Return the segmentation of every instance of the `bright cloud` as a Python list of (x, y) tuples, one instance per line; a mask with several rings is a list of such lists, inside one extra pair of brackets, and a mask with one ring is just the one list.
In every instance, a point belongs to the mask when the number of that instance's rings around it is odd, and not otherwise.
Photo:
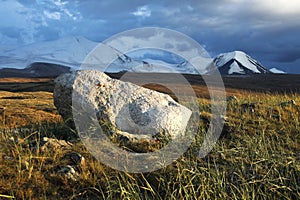
[(293, 15), (295, 14), (300, 15), (300, 1), (298, 0), (254, 0), (255, 4), (256, 4), (263, 9), (267, 11), (269, 11), (275, 14), (288, 15)]
[(54, 3), (55, 5), (59, 6), (63, 6), (67, 4), (69, 2), (65, 1), (64, 2), (60, 0), (55, 0)]
[(141, 6), (143, 7), (138, 7), (136, 11), (131, 13), (133, 14), (133, 15), (141, 17), (150, 17), (151, 15), (151, 10), (149, 10), (148, 6)]
[(45, 11), (43, 12), (46, 17), (50, 19), (56, 20), (60, 20), (61, 18), (61, 14), (58, 12), (53, 12)]

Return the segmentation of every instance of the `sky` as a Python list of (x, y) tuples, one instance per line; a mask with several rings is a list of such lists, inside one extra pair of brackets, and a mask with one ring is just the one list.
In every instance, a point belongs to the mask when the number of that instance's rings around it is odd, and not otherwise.
[(5, 46), (15, 45), (15, 46), (53, 40), (70, 35), (83, 36), (90, 40), (100, 42), (120, 32), (135, 28), (148, 27), (159, 27), (171, 29), (186, 34), (201, 44), (209, 53), (213, 57), (221, 53), (237, 50), (244, 51), (268, 68), (276, 67), (290, 73), (300, 73), (300, 0), (188, 0), (184, 1), (164, 0), (130, 0), (126, 1), (116, 0), (102, 1), (94, 0), (0, 0), (0, 45)]

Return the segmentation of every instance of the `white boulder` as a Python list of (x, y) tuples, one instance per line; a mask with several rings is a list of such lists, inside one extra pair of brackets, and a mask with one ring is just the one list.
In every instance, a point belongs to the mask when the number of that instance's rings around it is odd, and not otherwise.
[[(70, 125), (74, 126), (73, 113), (74, 115), (74, 105), (87, 106), (96, 113), (97, 119), (101, 125), (107, 127), (103, 129), (107, 135), (111, 136), (113, 132), (118, 134), (130, 141), (137, 141), (141, 139), (145, 140), (156, 140), (160, 137), (165, 137), (173, 139), (180, 135), (184, 134), (187, 124), (192, 113), (192, 111), (176, 102), (168, 95), (144, 88), (131, 83), (110, 78), (105, 74), (99, 71), (93, 70), (84, 70), (62, 75), (55, 80), (56, 83), (54, 93), (54, 103), (64, 120)], [(81, 117), (80, 124), (84, 124), (84, 118)]]

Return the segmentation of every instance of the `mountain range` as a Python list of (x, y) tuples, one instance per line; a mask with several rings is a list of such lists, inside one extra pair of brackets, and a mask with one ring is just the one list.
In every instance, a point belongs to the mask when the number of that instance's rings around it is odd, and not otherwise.
[[(0, 77), (45, 77), (49, 76), (54, 77), (66, 72), (79, 69), (87, 56), (98, 44), (83, 37), (79, 36), (69, 36), (54, 41), (42, 42), (20, 47), (0, 47)], [(112, 47), (109, 46), (110, 50), (117, 59), (104, 70), (110, 72), (128, 71), (137, 72), (181, 73), (186, 74), (215, 74), (217, 69), (223, 75), (243, 75), (256, 74), (279, 73), (285, 73), (282, 71), (274, 68), (270, 70), (265, 67), (257, 61), (242, 51), (237, 51), (220, 54), (213, 59), (210, 64), (205, 69), (197, 70), (187, 61), (176, 59), (172, 61), (167, 54), (156, 54), (152, 51), (145, 56), (141, 56), (137, 53), (130, 55), (125, 54)]]

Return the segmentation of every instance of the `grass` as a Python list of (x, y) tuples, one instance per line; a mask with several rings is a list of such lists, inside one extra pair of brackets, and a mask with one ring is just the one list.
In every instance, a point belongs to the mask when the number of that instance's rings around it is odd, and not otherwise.
[[(200, 127), (195, 141), (187, 152), (167, 167), (150, 173), (134, 174), (116, 171), (100, 163), (89, 153), (80, 141), (76, 140), (76, 135), (63, 124), (54, 107), (51, 93), (43, 92), (18, 93), (0, 92), (0, 108), (5, 106), (5, 115), (0, 116), (0, 199), (7, 199), (147, 199), (300, 199), (300, 110), (298, 106), (279, 107), (280, 102), (294, 99), (299, 106), (300, 102), (300, 94), (282, 94), (260, 93), (232, 90), (229, 94), (235, 94), (239, 100), (238, 104), (234, 103), (229, 105), (227, 114), (228, 118), (222, 137), (209, 155), (204, 158), (198, 157), (198, 151), (206, 129), (206, 121), (200, 121)], [(78, 152), (86, 158), (86, 164), (82, 167), (79, 180), (73, 181), (56, 175), (55, 170), (67, 162), (64, 158), (67, 152)], [(66, 139), (73, 143), (72, 148), (58, 150), (54, 152), (33, 150), (30, 145), (34, 140), (37, 144), (44, 136)], [(198, 101), (203, 114), (209, 116), (210, 108), (206, 93), (199, 96)], [(243, 112), (240, 103), (258, 102), (259, 108), (253, 113)], [(281, 115), (280, 119), (271, 117), (267, 113), (271, 110)]]
[(52, 93), (48, 92), (20, 92), (16, 93), (12, 92), (0, 91), (0, 110), (4, 109), (2, 112), (0, 111), (0, 124), (7, 128), (16, 128), (22, 126), (30, 126), (39, 124), (46, 121), (50, 123), (53, 122), (57, 122), (61, 120), (53, 104), (53, 97)]

